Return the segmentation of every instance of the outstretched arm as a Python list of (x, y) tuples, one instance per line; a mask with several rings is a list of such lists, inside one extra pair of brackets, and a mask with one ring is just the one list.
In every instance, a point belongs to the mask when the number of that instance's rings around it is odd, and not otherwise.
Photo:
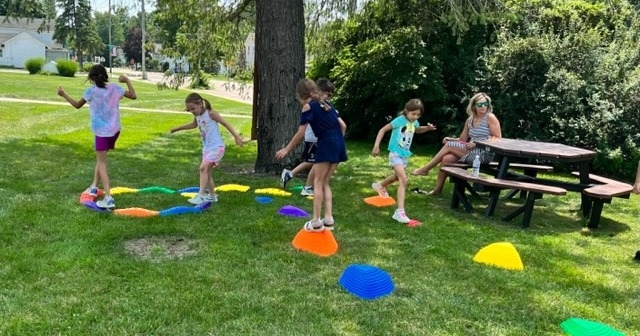
[(184, 130), (193, 129), (197, 127), (197, 123), (195, 117), (192, 122), (176, 127), (172, 128), (170, 132), (173, 133)]
[(119, 75), (119, 82), (124, 83), (126, 83), (127, 87), (127, 91), (125, 91), (124, 96), (133, 100), (137, 99), (137, 96), (134, 88), (129, 78), (123, 75)]
[(77, 109), (81, 108), (86, 102), (85, 98), (81, 98), (77, 101), (69, 96), (64, 90), (61, 86), (59, 86), (57, 91), (58, 95), (62, 97), (74, 107)]
[(231, 133), (234, 138), (237, 145), (242, 147), (244, 145), (244, 141), (242, 139), (232, 126), (221, 116), (216, 112), (214, 111), (209, 111), (209, 114), (211, 118), (217, 122), (222, 125)]
[(283, 158), (301, 142), (304, 138), (305, 131), (307, 124), (302, 124), (304, 125), (300, 125), (297, 131), (293, 137), (290, 141), (285, 147), (281, 149), (276, 152), (276, 160), (277, 158), (279, 160)]
[(430, 131), (438, 129), (433, 124), (429, 123), (428, 122), (426, 126), (421, 126), (416, 129), (416, 133), (424, 133)]
[(391, 123), (388, 123), (380, 129), (375, 140), (375, 142), (372, 151), (372, 155), (374, 156), (378, 156), (380, 151), (379, 146), (385, 133), (392, 129), (392, 127)]

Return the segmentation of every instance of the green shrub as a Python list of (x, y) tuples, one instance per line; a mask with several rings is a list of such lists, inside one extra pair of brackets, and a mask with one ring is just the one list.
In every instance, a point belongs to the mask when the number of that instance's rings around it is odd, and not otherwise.
[(93, 63), (89, 62), (84, 62), (82, 66), (83, 72), (88, 73), (93, 65)]
[(78, 63), (74, 61), (67, 59), (60, 59), (56, 61), (57, 63), (56, 67), (60, 76), (69, 77), (74, 77), (76, 73), (78, 70)]
[(31, 58), (26, 60), (24, 65), (27, 70), (28, 70), (29, 74), (36, 74), (41, 71), (43, 65), (45, 64), (46, 60), (45, 58)]

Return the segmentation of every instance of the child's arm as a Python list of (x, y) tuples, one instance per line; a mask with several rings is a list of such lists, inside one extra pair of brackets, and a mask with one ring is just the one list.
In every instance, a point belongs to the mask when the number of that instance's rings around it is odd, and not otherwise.
[(392, 124), (388, 123), (380, 129), (375, 140), (374, 146), (372, 150), (372, 155), (374, 156), (378, 156), (380, 151), (379, 146), (385, 133), (392, 129)]
[(416, 133), (424, 133), (430, 131), (438, 129), (433, 125), (430, 123), (429, 123), (425, 126), (419, 126), (417, 130), (416, 128)]
[(119, 75), (119, 82), (124, 83), (126, 83), (128, 89), (129, 90), (125, 91), (124, 96), (133, 100), (137, 99), (137, 94), (136, 96), (135, 90), (129, 78), (123, 75)]
[(70, 97), (64, 90), (61, 86), (59, 86), (57, 91), (58, 95), (62, 97), (74, 107), (77, 109), (81, 108), (86, 102), (85, 98), (81, 98), (77, 101)]
[(306, 128), (306, 124), (302, 124), (304, 125), (300, 125), (297, 131), (293, 137), (287, 145), (283, 148), (276, 152), (276, 159), (280, 160), (281, 159), (283, 158), (294, 148), (304, 139), (305, 130)]
[(177, 127), (172, 128), (170, 132), (173, 133), (184, 130), (193, 129), (197, 127), (197, 122), (195, 118), (194, 118), (192, 122), (187, 124), (182, 125)]
[(209, 111), (210, 118), (222, 125), (231, 133), (235, 140), (235, 142), (238, 146), (242, 147), (244, 145), (244, 141), (242, 139), (232, 126), (221, 116), (216, 112), (214, 111)]
[(344, 122), (342, 118), (338, 117), (338, 121), (340, 125), (341, 133), (342, 131), (343, 136), (346, 135), (347, 126), (345, 122)]

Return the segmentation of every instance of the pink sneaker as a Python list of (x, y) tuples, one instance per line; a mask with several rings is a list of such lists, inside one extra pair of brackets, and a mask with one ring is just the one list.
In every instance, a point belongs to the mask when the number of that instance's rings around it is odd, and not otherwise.
[(385, 198), (389, 197), (389, 195), (385, 188), (379, 183), (376, 182), (371, 185), (372, 188), (377, 192), (380, 197), (384, 197)]
[(401, 223), (405, 224), (410, 222), (410, 220), (406, 215), (404, 210), (399, 209), (395, 211), (392, 217), (395, 220)]

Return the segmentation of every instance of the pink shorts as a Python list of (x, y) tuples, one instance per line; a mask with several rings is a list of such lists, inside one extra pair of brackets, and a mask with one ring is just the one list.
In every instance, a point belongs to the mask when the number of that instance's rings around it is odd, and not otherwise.
[(116, 142), (121, 132), (117, 132), (116, 134), (110, 137), (105, 137), (95, 136), (95, 150), (98, 151), (104, 151), (113, 150), (115, 147)]
[(215, 164), (213, 165), (217, 166), (224, 155), (225, 151), (225, 146), (221, 146), (213, 149), (204, 149), (203, 152), (203, 161), (209, 162)]

